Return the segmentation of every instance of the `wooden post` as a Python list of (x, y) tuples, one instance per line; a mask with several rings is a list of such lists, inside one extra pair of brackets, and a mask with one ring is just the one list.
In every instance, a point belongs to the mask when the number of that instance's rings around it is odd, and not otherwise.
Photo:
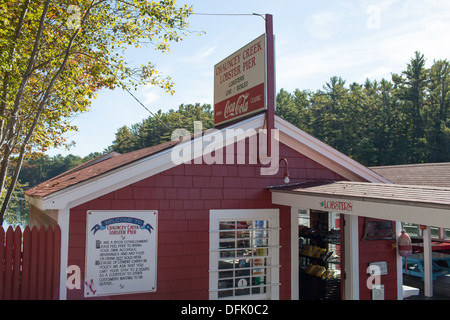
[(433, 297), (433, 285), (432, 262), (432, 257), (431, 234), (431, 230), (430, 226), (426, 226), (426, 228), (423, 232), (423, 244), (424, 252), (423, 250), (424, 258), (424, 295), (427, 297)]
[(272, 133), (272, 129), (274, 129), (274, 123), (275, 101), (275, 85), (274, 46), (273, 23), (273, 16), (269, 14), (265, 14), (266, 30), (266, 38), (267, 58), (266, 56), (267, 64), (266, 74), (267, 82), (266, 86), (267, 90), (267, 112), (266, 110), (267, 118), (267, 155), (269, 158), (272, 156), (271, 143), (273, 137)]

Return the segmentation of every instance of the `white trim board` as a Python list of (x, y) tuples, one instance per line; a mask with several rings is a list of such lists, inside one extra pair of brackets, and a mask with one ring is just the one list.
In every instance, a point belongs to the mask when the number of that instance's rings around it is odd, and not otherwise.
[[(406, 222), (416, 224), (427, 225), (445, 228), (450, 228), (450, 211), (445, 209), (418, 207), (411, 205), (395, 204), (389, 203), (373, 202), (366, 200), (351, 200), (353, 205), (352, 212), (336, 210), (339, 212), (349, 215), (365, 217), (370, 217), (385, 220)], [(272, 189), (272, 203), (282, 205), (306, 209), (310, 209), (323, 210), (319, 203), (325, 198), (321, 195), (304, 195), (292, 193), (278, 192)], [(326, 198), (340, 200), (346, 197), (333, 196), (326, 196)]]

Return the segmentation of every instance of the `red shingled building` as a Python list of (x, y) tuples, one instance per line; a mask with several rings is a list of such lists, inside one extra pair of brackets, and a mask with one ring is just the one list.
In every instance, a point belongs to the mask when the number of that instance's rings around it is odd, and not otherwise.
[[(369, 263), (383, 261), (387, 267), (387, 275), (381, 275), (384, 299), (397, 299), (399, 290), (397, 266), (398, 256), (394, 247), (395, 237), (385, 240), (364, 240), (367, 219), (348, 210), (357, 205), (346, 199), (346, 205), (333, 207), (334, 216), (328, 213), (324, 204), (297, 206), (279, 204), (279, 197), (308, 185), (331, 181), (385, 183), (385, 179), (276, 116), (274, 125), (279, 131), (279, 157), (287, 160), (290, 180), (288, 186), (284, 182), (284, 161), (280, 161), (280, 168), (275, 175), (261, 175), (261, 168), (268, 166), (246, 160), (241, 164), (242, 143), (237, 136), (233, 141), (215, 141), (216, 155), (223, 153), (224, 164), (205, 164), (205, 153), (196, 155), (193, 146), (203, 137), (195, 137), (187, 142), (171, 142), (121, 155), (113, 153), (80, 166), (27, 191), (27, 198), (32, 204), (31, 225), (50, 225), (59, 224), (62, 230), (62, 299), (78, 299), (89, 298), (85, 267), (90, 259), (86, 246), (91, 232), (87, 217), (89, 213), (127, 215), (139, 212), (156, 212), (157, 224), (153, 234), (157, 234), (157, 253), (147, 269), (155, 269), (155, 285), (138, 293), (131, 288), (122, 295), (120, 289), (112, 289), (99, 297), (127, 299), (185, 299), (250, 298), (289, 299), (304, 298), (371, 299), (371, 291), (367, 287)], [(264, 115), (258, 115), (220, 130), (239, 130), (244, 133), (253, 132), (264, 127)], [(316, 262), (317, 257), (309, 255), (306, 262), (297, 253), (307, 249), (314, 250), (320, 248), (332, 253), (335, 262), (341, 263), (338, 267)], [(81, 269), (82, 285), (80, 289), (65, 289), (66, 267), (73, 265)], [(193, 160), (188, 163), (175, 164), (170, 157), (181, 150), (191, 150)], [(339, 235), (333, 250), (322, 241), (333, 233)], [(332, 295), (327, 295), (326, 280), (337, 282)], [(246, 136), (244, 152), (250, 153), (252, 137)], [(299, 232), (309, 231), (309, 235), (300, 234), (303, 242), (299, 244)], [(111, 282), (120, 282), (120, 278), (110, 278)], [(323, 199), (331, 197), (322, 193)], [(348, 276), (344, 282), (344, 270)], [(99, 283), (94, 283), (97, 287), (101, 291)]]

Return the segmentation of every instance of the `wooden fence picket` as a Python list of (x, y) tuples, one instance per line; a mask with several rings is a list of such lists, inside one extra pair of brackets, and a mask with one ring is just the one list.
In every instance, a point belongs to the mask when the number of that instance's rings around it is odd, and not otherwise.
[(13, 236), (14, 236), (12, 227), (8, 227), (6, 234), (5, 249), (4, 282), (4, 300), (11, 300), (12, 282), (12, 268), (13, 246)]
[(30, 284), (31, 262), (31, 229), (27, 226), (23, 232), (23, 241), (22, 264), (22, 283), (20, 299), (22, 300), (26, 300), (30, 299)]
[(16, 227), (14, 232), (13, 253), (13, 260), (12, 287), (12, 291), (11, 300), (18, 300), (20, 297), (20, 272), (21, 268), (22, 238), (22, 233), (20, 227)]
[(44, 295), (44, 299), (46, 300), (50, 300), (51, 298), (52, 282), (52, 271), (53, 273), (52, 267), (54, 239), (54, 236), (53, 229), (49, 228), (46, 231), (46, 237), (45, 239), (46, 243), (45, 254), (46, 252), (45, 261), (45, 276)]
[(37, 276), (38, 260), (38, 231), (36, 227), (31, 228), (31, 244), (30, 248), (31, 248), (30, 266), (29, 299), (32, 300), (36, 300), (37, 298), (37, 280), (38, 274)]
[(53, 260), (51, 265), (53, 270), (52, 275), (52, 295), (49, 299), (55, 300), (59, 299), (60, 285), (59, 287), (60, 281), (61, 256), (61, 230), (59, 226), (57, 226), (54, 231), (53, 255)]
[(60, 267), (61, 233), (59, 226), (54, 229), (42, 227), (38, 229), (34, 226), (31, 230), (28, 226), (22, 231), (18, 226), (15, 230), (10, 226), (6, 232), (0, 226), (0, 300), (50, 300), (59, 298)]
[(36, 295), (37, 300), (43, 300), (44, 298), (45, 282), (45, 231), (43, 227), (42, 226), (39, 230), (38, 235), (38, 257), (37, 268), (38, 266), (37, 272), (38, 276), (37, 277), (37, 297)]

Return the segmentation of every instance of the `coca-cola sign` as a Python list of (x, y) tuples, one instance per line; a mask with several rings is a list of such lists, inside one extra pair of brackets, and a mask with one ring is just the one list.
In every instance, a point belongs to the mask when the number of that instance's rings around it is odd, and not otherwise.
[(246, 113), (248, 109), (248, 103), (247, 99), (249, 95), (249, 93), (245, 93), (247, 94), (240, 95), (237, 100), (236, 102), (230, 103), (230, 100), (228, 100), (225, 106), (224, 117), (227, 120), (230, 116), (233, 117)]
[(265, 88), (266, 53), (265, 46), (265, 34), (250, 43), (217, 64), (214, 69), (214, 113), (215, 125), (219, 125), (260, 111), (266, 109)]
[(264, 83), (239, 94), (215, 104), (215, 125), (220, 124), (239, 118), (243, 116), (252, 114), (264, 109)]

